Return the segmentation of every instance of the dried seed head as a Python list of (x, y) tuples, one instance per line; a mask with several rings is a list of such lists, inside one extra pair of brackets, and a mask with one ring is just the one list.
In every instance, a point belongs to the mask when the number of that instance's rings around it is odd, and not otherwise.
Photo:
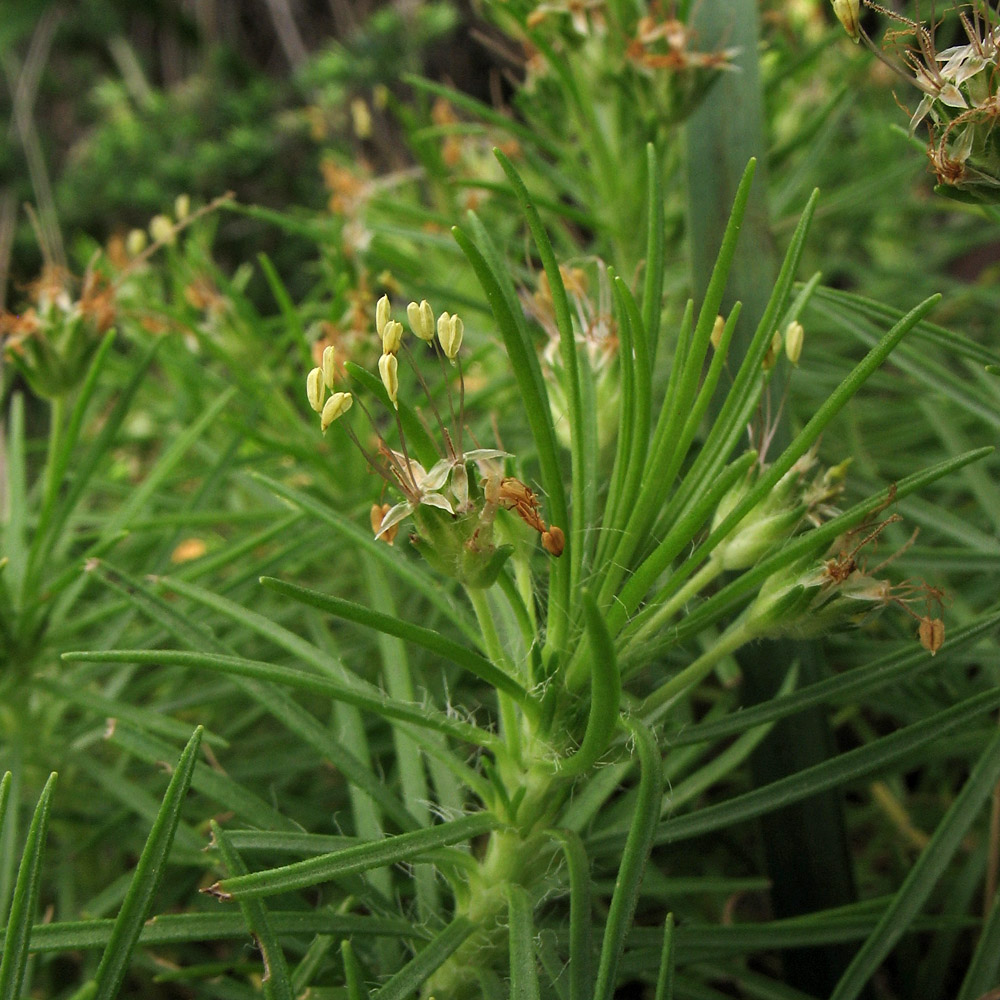
[(434, 337), (434, 318), (432, 309), (427, 300), (423, 300), (418, 304), (412, 301), (407, 307), (407, 315), (410, 326), (414, 334), (420, 339), (428, 343), (432, 342)]
[(565, 537), (563, 532), (557, 525), (550, 525), (547, 531), (543, 532), (541, 536), (541, 542), (546, 551), (553, 556), (557, 557), (561, 555), (565, 546)]
[(353, 403), (353, 398), (351, 394), (346, 392), (334, 392), (324, 405), (321, 416), (321, 428), (324, 434), (332, 423), (344, 415), (351, 407)]
[(397, 397), (398, 393), (398, 361), (394, 354), (383, 354), (380, 358), (378, 364), (380, 377), (394, 408), (398, 409)]
[(397, 535), (399, 528), (398, 524), (394, 524), (381, 533), (381, 527), (384, 519), (391, 509), (391, 505), (387, 504), (373, 504), (370, 514), (371, 525), (373, 533), (375, 537), (391, 545)]
[(943, 644), (945, 636), (945, 627), (941, 618), (932, 619), (924, 615), (919, 621), (918, 636), (922, 647), (929, 651), (933, 657)]
[(323, 377), (323, 370), (317, 367), (312, 369), (307, 376), (307, 398), (312, 409), (316, 412), (322, 412), (324, 408), (325, 394), (325, 389)]

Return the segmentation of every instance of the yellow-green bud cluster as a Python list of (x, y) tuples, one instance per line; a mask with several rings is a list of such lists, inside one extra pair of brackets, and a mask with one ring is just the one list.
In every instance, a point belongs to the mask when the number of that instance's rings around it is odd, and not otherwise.
[[(320, 366), (314, 368), (308, 373), (306, 382), (307, 396), (310, 407), (321, 416), (321, 430), (325, 434), (330, 425), (346, 413), (353, 405), (353, 396), (348, 392), (334, 391), (335, 355), (333, 346), (327, 346), (323, 352)], [(332, 393), (327, 399), (326, 395), (328, 389)]]

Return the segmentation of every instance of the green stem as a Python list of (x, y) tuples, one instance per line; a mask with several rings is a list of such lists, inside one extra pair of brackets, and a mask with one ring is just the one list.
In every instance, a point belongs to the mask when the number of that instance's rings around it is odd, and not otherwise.
[(627, 655), (628, 651), (637, 644), (643, 644), (651, 638), (653, 633), (663, 627), (683, 608), (685, 604), (724, 571), (722, 565), (715, 560), (710, 559), (698, 572), (694, 574), (680, 590), (658, 608), (653, 616), (645, 622), (641, 628), (627, 638), (621, 651), (623, 656)]
[[(502, 645), (485, 590), (465, 587), (467, 595), (476, 615), (482, 636), (484, 649), (490, 660), (511, 677), (517, 677), (519, 672)], [(513, 699), (499, 690), (497, 694), (504, 740), (513, 761), (520, 761), (522, 756), (521, 735), (520, 723), (522, 718)]]
[(713, 646), (646, 698), (635, 713), (649, 726), (670, 708), (672, 704), (706, 677), (720, 660), (753, 639), (756, 635), (752, 621), (738, 621), (720, 637)]

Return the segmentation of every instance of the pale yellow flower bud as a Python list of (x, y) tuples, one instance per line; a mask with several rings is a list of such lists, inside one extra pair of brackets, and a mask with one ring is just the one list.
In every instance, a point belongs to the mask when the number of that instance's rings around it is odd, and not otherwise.
[(398, 361), (394, 354), (384, 354), (379, 359), (378, 366), (381, 380), (394, 407), (398, 409), (397, 395), (398, 391)]
[(800, 322), (792, 320), (786, 328), (784, 342), (785, 352), (788, 359), (797, 368), (802, 350), (804, 338), (804, 328)]
[(176, 237), (173, 224), (169, 217), (164, 214), (158, 214), (151, 219), (149, 225), (149, 232), (155, 242), (174, 244)]
[(721, 343), (723, 334), (725, 327), (725, 319), (719, 314), (715, 320), (711, 334), (710, 339), (713, 349), (718, 349)]
[(137, 228), (131, 230), (128, 234), (126, 240), (126, 250), (130, 257), (135, 257), (142, 253), (148, 243), (148, 239), (147, 234), (142, 230)]
[(176, 218), (180, 221), (185, 220), (190, 213), (191, 204), (191, 200), (189, 195), (185, 193), (177, 196), (175, 200), (174, 207)]
[(355, 98), (350, 105), (353, 129), (356, 136), (360, 139), (369, 139), (372, 134), (372, 117), (367, 104), (362, 98)]
[(767, 351), (762, 361), (762, 369), (765, 371), (771, 371), (774, 367), (782, 347), (783, 339), (781, 331), (775, 331)]
[(414, 334), (420, 339), (428, 343), (433, 342), (435, 328), (433, 312), (427, 300), (423, 300), (418, 304), (412, 301), (407, 307), (407, 315), (410, 326)]
[(860, 41), (860, 0), (831, 0), (835, 15), (855, 43)]
[(385, 327), (390, 318), (391, 306), (387, 295), (383, 295), (378, 301), (376, 305), (376, 332), (381, 339)]
[(323, 407), (321, 418), (321, 428), (324, 434), (330, 425), (346, 413), (351, 407), (353, 403), (353, 396), (347, 392), (334, 392)]
[(389, 320), (385, 324), (382, 330), (382, 337), (383, 353), (394, 355), (398, 351), (404, 331), (403, 325), (399, 321)]
[(445, 312), (438, 318), (437, 329), (438, 339), (443, 351), (450, 361), (454, 362), (462, 343), (464, 332), (464, 324), (458, 315), (452, 316)]
[(307, 398), (312, 409), (317, 412), (324, 412), (325, 389), (323, 375), (323, 370), (318, 367), (312, 369), (307, 376)]
[(332, 390), (334, 388), (335, 370), (335, 351), (332, 345), (324, 348), (321, 363), (322, 377), (326, 387)]

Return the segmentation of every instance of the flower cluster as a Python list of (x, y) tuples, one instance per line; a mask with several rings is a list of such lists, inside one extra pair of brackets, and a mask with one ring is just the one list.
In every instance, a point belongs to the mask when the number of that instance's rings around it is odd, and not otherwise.
[[(364, 446), (348, 425), (345, 430), (373, 469), (402, 498), (395, 505), (377, 503), (372, 506), (371, 521), (375, 537), (392, 544), (402, 520), (412, 517), (417, 531), (410, 539), (435, 567), (474, 588), (491, 585), (513, 548), (494, 545), (494, 524), (498, 509), (510, 510), (540, 535), (544, 549), (555, 557), (561, 554), (566, 540), (560, 527), (543, 522), (538, 498), (526, 484), (502, 473), (502, 461), (508, 454), (496, 448), (464, 448), (464, 381), (459, 354), (464, 339), (464, 323), (459, 316), (443, 312), (436, 317), (427, 300), (409, 303), (405, 312), (411, 333), (437, 353), (447, 376), (449, 362), (457, 371), (459, 387), (457, 408), (450, 378), (447, 382), (449, 421), (444, 420), (405, 341), (405, 325), (393, 318), (389, 298), (383, 294), (375, 308), (375, 332), (382, 347), (377, 370), (395, 419), (400, 448), (391, 447), (364, 405), (378, 440), (374, 452)], [(435, 460), (425, 465), (408, 445), (400, 413), (400, 355), (413, 367), (442, 440)], [(306, 375), (307, 398), (312, 409), (319, 413), (323, 434), (353, 407), (354, 394), (335, 389), (335, 349), (328, 345), (322, 352), (321, 363)], [(475, 466), (480, 476), (470, 480), (469, 465)]]
[[(923, 95), (910, 119), (911, 134), (926, 120), (929, 134), (928, 156), (942, 191), (964, 200), (996, 200), (1000, 195), (1000, 137), (993, 131), (1000, 115), (1000, 17), (987, 0), (975, 0), (966, 4), (955, 3), (955, 10), (967, 43), (937, 50), (934, 37), (939, 26), (909, 19), (870, 0), (832, 0), (835, 13), (853, 39), (864, 43), (899, 76), (921, 91)], [(860, 24), (861, 3), (890, 19), (900, 27), (886, 33), (886, 41), (893, 48), (896, 59), (877, 49)]]

